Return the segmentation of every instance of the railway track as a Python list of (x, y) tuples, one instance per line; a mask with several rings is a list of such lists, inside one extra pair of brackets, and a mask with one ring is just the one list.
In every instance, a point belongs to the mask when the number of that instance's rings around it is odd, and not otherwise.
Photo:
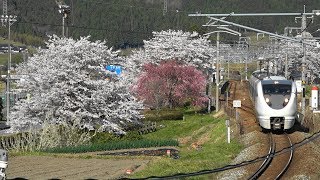
[[(249, 93), (247, 96), (239, 96), (239, 94), (236, 94), (236, 91), (244, 91), (244, 89), (247, 89), (247, 85), (246, 82), (243, 82), (239, 83), (239, 81), (230, 81), (230, 86), (229, 84), (231, 94), (230, 95), (229, 99), (228, 97), (228, 102), (227, 102), (229, 107), (232, 107), (233, 103), (233, 100), (238, 100), (244, 97), (248, 99), (250, 99)], [(251, 103), (249, 106), (248, 102), (242, 102), (241, 107), (238, 108), (242, 110), (242, 111), (251, 112), (253, 113), (253, 108)], [(250, 101), (251, 102), (251, 99)]]
[(289, 167), (293, 157), (293, 150), (291, 147), (290, 151), (283, 151), (283, 149), (292, 146), (292, 143), (290, 138), (288, 134), (284, 133), (285, 134), (271, 134), (270, 132), (269, 137), (269, 151), (267, 156), (261, 165), (257, 170), (256, 172), (251, 175), (248, 179), (280, 179), (286, 172), (288, 168)]

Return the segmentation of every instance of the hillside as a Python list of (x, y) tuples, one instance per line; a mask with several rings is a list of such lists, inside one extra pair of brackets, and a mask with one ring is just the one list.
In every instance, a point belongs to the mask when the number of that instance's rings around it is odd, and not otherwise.
[[(320, 6), (320, 1), (316, 0), (298, 0), (294, 1), (286, 0), (281, 1), (273, 0), (217, 0), (213, 1), (209, 0), (194, 0), (190, 1), (176, 0), (168, 0), (168, 12), (163, 16), (163, 1), (157, 0), (65, 0), (66, 4), (70, 5), (71, 9), (71, 13), (66, 23), (68, 28), (68, 35), (75, 37), (91, 35), (93, 39), (106, 39), (108, 44), (117, 47), (134, 47), (142, 44), (142, 40), (151, 37), (151, 32), (169, 29), (181, 29), (187, 31), (198, 31), (203, 34), (211, 29), (201, 27), (207, 20), (207, 18), (202, 18), (188, 17), (188, 13), (228, 13), (232, 12), (239, 13), (270, 12), (303, 12), (303, 5), (306, 5), (306, 12), (310, 12)], [(45, 1), (41, 0), (13, 0), (8, 2), (8, 14), (13, 14), (18, 16), (18, 21), (12, 27), (12, 31), (46, 38), (48, 34), (61, 34), (62, 18), (58, 11), (58, 7), (54, 0)], [(294, 23), (294, 17), (242, 17), (234, 18), (228, 19), (242, 24), (264, 30), (282, 33), (285, 26), (300, 26), (300, 23)], [(315, 18), (313, 23), (309, 25), (308, 29), (311, 33), (318, 28), (320, 18)]]

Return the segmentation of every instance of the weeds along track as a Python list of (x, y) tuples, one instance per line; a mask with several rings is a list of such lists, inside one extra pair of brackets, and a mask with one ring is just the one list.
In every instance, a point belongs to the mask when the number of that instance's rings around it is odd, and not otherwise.
[[(232, 107), (233, 105), (233, 100), (240, 100), (242, 101), (240, 109), (247, 112), (252, 112), (253, 114), (253, 106), (251, 102), (250, 97), (248, 90), (247, 83), (246, 81), (242, 82), (240, 81), (230, 80), (229, 90), (230, 96), (228, 99), (228, 107)], [(244, 102), (243, 98), (247, 99)], [(251, 103), (248, 103), (249, 102)]]
[(268, 154), (263, 162), (256, 172), (255, 172), (251, 175), (249, 179), (280, 179), (286, 172), (289, 167), (293, 157), (293, 148), (287, 149), (288, 147), (292, 147), (292, 142), (288, 134), (285, 133), (281, 134), (274, 134), (270, 133), (269, 136), (269, 150)]

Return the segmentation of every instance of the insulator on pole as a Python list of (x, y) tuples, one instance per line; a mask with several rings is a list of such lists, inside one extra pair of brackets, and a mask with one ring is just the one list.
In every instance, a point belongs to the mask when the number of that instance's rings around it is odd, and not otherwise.
[(163, 14), (164, 15), (166, 15), (168, 9), (166, 8), (168, 8), (167, 4), (167, 0), (162, 0), (164, 1)]
[(3, 15), (7, 15), (7, 0), (3, 0)]

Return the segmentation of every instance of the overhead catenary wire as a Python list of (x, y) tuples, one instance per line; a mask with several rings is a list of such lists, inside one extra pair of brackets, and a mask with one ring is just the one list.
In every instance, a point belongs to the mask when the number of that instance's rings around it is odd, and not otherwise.
[[(97, 6), (100, 5), (108, 5), (117, 6), (121, 7), (130, 8), (131, 16), (130, 31), (117, 31), (117, 32), (129, 34), (141, 34), (150, 35), (152, 31), (144, 30), (140, 31), (136, 31), (133, 29), (132, 16), (132, 10), (133, 8), (138, 9), (147, 9), (159, 11), (163, 11), (163, 7), (159, 6), (159, 8), (149, 7), (138, 5), (139, 6), (131, 4), (133, 3), (126, 4), (112, 3), (103, 1), (97, 2), (98, 1), (94, 1), (89, 3)], [(100, 28), (90, 27), (80, 26), (74, 25), (74, 20), (72, 20), (72, 25), (67, 27), (79, 29), (83, 29), (101, 31), (107, 31), (111, 29), (104, 28)], [(44, 23), (39, 23), (33, 22), (31, 23), (29, 21), (27, 24), (49, 25), (54, 26), (62, 26), (60, 25)], [(198, 12), (196, 11), (186, 11), (179, 9), (179, 13), (183, 12), (187, 13)], [(177, 11), (168, 9), (168, 11), (175, 12)], [(27, 23), (25, 22), (19, 22), (16, 24)], [(87, 3), (86, 1), (82, 1), (82, 3)], [(307, 26), (307, 28), (310, 24), (310, 21)], [(173, 27), (170, 29), (174, 29), (174, 25)], [(264, 39), (263, 37), (261, 40)]]

